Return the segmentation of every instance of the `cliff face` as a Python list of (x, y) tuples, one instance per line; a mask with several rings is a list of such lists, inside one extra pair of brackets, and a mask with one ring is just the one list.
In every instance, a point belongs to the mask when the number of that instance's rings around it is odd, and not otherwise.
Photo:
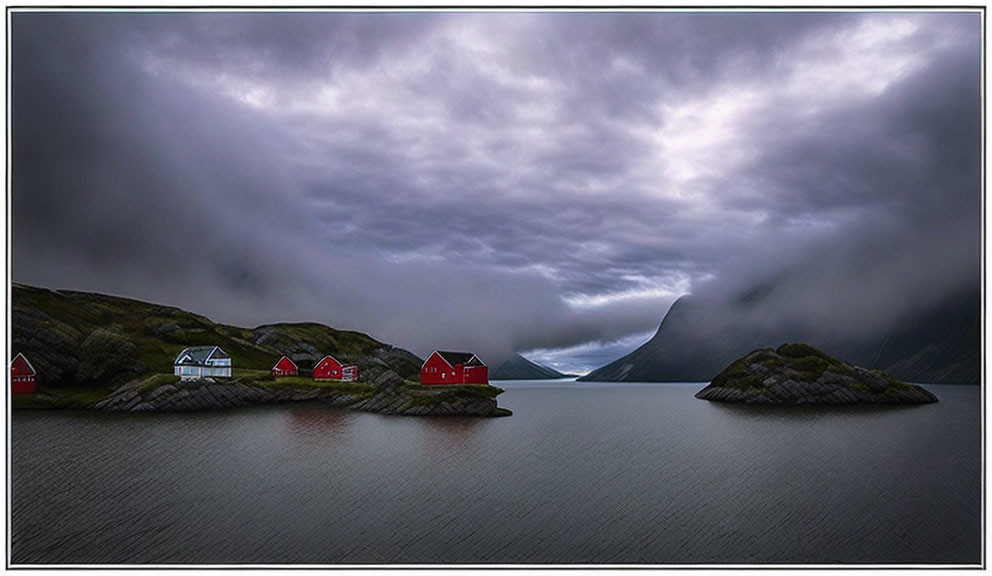
[(730, 343), (737, 338), (718, 338), (707, 329), (693, 329), (706, 325), (710, 315), (706, 308), (695, 305), (691, 298), (684, 297), (677, 300), (670, 308), (652, 339), (629, 354), (579, 378), (582, 381), (707, 381), (732, 359), (740, 344)]
[(83, 408), (114, 412), (184, 412), (220, 410), (250, 405), (315, 400), (356, 410), (386, 414), (492, 416), (510, 415), (509, 411), (498, 407), (496, 397), (504, 390), (489, 386), (427, 387), (408, 384), (393, 371), (381, 373), (372, 383), (315, 383), (300, 379), (260, 381), (247, 378), (223, 379), (184, 380), (168, 375), (157, 375), (123, 385), (108, 396)]
[(920, 404), (937, 402), (937, 398), (924, 388), (897, 380), (880, 371), (872, 371), (840, 361), (808, 345), (799, 343), (782, 345), (776, 351), (770, 348), (757, 350), (735, 361), (713, 378), (712, 383), (696, 394), (696, 398), (725, 402), (737, 402), (753, 404), (846, 404), (863, 403), (886, 404)]
[(684, 297), (674, 303), (653, 338), (631, 353), (580, 378), (585, 381), (709, 381), (728, 363), (754, 349), (776, 345), (784, 341), (804, 340), (834, 355), (872, 369), (881, 369), (902, 380), (937, 383), (979, 383), (981, 367), (981, 338), (980, 289), (950, 296), (944, 301), (869, 338), (859, 339), (818, 332), (813, 326), (796, 325), (771, 327), (764, 324), (755, 304), (763, 295), (758, 293), (745, 295), (732, 302), (720, 302)]

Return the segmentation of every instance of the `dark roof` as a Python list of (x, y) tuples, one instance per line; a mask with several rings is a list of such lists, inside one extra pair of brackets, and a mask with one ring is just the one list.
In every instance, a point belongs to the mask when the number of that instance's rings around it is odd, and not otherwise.
[(196, 346), (186, 348), (178, 354), (174, 363), (178, 365), (180, 359), (185, 355), (191, 356), (191, 361), (184, 364), (203, 364), (215, 348), (217, 351), (214, 355), (215, 358), (228, 358), (229, 356), (220, 348), (216, 346)]
[(484, 365), (474, 354), (461, 352), (437, 351), (440, 356), (453, 367), (457, 364), (480, 366)]

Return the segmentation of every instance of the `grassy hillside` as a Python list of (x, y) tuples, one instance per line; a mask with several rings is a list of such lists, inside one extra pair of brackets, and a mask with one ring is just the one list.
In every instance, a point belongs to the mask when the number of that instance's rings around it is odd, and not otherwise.
[(270, 324), (251, 329), (215, 323), (205, 317), (176, 308), (101, 294), (45, 289), (15, 284), (12, 293), (12, 350), (26, 355), (39, 373), (42, 386), (107, 386), (152, 373), (170, 373), (175, 356), (186, 346), (218, 345), (231, 355), (235, 370), (269, 370), (282, 354), (315, 357), (330, 353), (343, 362), (358, 364), (363, 381), (389, 368), (404, 378), (417, 379), (422, 360), (408, 351), (387, 345), (359, 332), (338, 330), (316, 323)]

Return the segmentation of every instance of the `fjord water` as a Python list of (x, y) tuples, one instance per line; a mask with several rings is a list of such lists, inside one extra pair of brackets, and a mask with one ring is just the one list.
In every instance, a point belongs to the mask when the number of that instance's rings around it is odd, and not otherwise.
[(558, 563), (663, 564), (686, 563), (908, 563), (973, 564), (981, 562), (981, 410), (979, 387), (931, 386), (940, 404), (896, 407), (761, 407), (717, 404), (692, 398), (703, 384), (614, 384), (521, 381), (496, 383), (508, 389), (499, 399), (515, 415), (496, 419), (396, 417), (352, 412), (313, 404), (267, 406), (216, 413), (131, 415), (71, 412), (16, 412), (12, 420), (12, 562), (17, 563), (349, 563)]

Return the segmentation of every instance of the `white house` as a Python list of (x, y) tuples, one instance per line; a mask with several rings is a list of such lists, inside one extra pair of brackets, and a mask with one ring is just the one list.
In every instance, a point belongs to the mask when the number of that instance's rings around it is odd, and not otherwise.
[(174, 374), (180, 376), (184, 379), (197, 379), (207, 377), (232, 377), (231, 357), (218, 346), (198, 346), (183, 349), (174, 360)]

